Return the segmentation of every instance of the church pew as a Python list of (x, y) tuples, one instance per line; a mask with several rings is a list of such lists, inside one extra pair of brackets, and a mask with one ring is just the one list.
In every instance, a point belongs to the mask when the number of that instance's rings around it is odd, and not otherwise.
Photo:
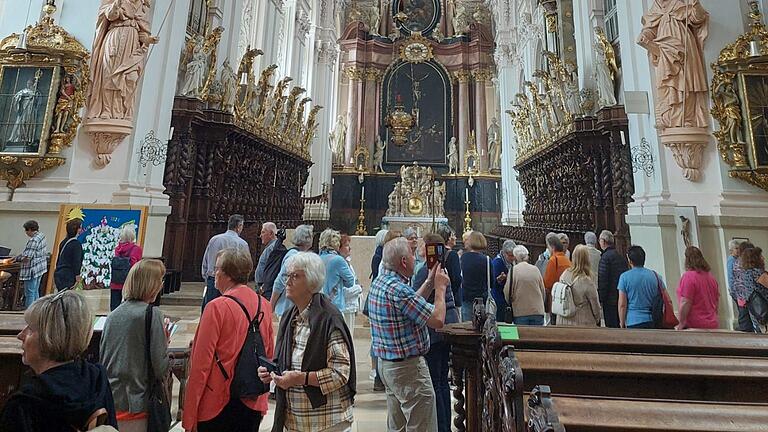
[(764, 432), (768, 423), (768, 404), (737, 404), (620, 398), (607, 398), (553, 394), (552, 398), (560, 422), (568, 432), (701, 432), (705, 431), (720, 432)]
[(515, 348), (515, 353), (525, 376), (525, 390), (529, 392), (536, 383), (545, 383), (559, 394), (618, 397), (628, 397), (725, 402), (768, 403), (768, 394), (764, 391), (768, 386), (768, 358), (667, 355), (624, 353), (608, 353), (520, 350)]
[(21, 355), (22, 353), (20, 341), (14, 337), (8, 336), (0, 336), (0, 410), (9, 397), (14, 392), (19, 388), (23, 373), (27, 369), (21, 362)]

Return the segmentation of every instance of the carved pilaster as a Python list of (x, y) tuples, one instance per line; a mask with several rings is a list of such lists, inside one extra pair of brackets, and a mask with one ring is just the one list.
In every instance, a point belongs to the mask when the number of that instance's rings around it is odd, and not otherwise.
[(472, 74), (470, 71), (462, 70), (460, 70), (453, 73), (454, 78), (460, 83), (467, 83), (471, 80)]
[(343, 72), (344, 74), (350, 82), (355, 81), (360, 81), (364, 80), (367, 69), (354, 65), (344, 68)]

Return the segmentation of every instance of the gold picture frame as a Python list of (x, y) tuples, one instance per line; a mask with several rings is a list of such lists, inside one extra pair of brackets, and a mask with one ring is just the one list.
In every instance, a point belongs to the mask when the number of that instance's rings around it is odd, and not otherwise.
[(751, 166), (756, 169), (763, 170), (768, 170), (768, 116), (765, 115), (768, 111), (768, 69), (764, 72), (740, 72), (738, 76), (739, 88), (743, 105), (743, 122), (748, 154), (751, 159)]

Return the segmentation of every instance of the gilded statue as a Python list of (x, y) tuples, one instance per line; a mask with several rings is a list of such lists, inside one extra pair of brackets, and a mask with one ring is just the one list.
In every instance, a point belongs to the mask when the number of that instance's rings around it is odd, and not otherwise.
[(400, 193), (400, 189), (401, 183), (397, 181), (394, 185), (393, 191), (388, 195), (388, 208), (385, 216), (393, 217), (402, 215), (400, 205), (401, 200)]
[(317, 115), (322, 106), (316, 105), (312, 107), (308, 116), (306, 125), (303, 131), (304, 142), (303, 143), (303, 150), (306, 155), (309, 150), (312, 141), (315, 135), (318, 126), (317, 119)]
[(208, 65), (203, 86), (200, 92), (203, 100), (207, 100), (211, 89), (211, 87), (215, 80), (217, 57), (217, 49), (224, 30), (222, 26), (218, 26), (209, 34), (205, 38), (203, 50), (207, 57), (207, 65)]
[(285, 94), (288, 84), (293, 80), (289, 77), (284, 77), (276, 86), (271, 98), (272, 106), (272, 119), (271, 128), (274, 128), (278, 126), (281, 120), (283, 110), (287, 97)]
[(595, 32), (594, 44), (596, 53), (595, 58), (595, 80), (597, 85), (598, 95), (598, 106), (603, 107), (613, 106), (617, 104), (615, 94), (614, 83), (618, 72), (618, 68), (614, 49), (610, 42), (607, 38), (602, 27), (597, 26), (594, 28)]
[(449, 143), (448, 161), (449, 167), (449, 174), (458, 174), (459, 165), (458, 150), (456, 141), (456, 137), (452, 137)]
[(304, 117), (305, 105), (311, 101), (312, 99), (308, 97), (304, 97), (299, 103), (297, 108), (296, 113), (290, 121), (291, 122), (287, 131), (292, 136), (300, 137), (302, 130), (302, 124)]
[(334, 166), (344, 166), (344, 152), (347, 130), (346, 116), (338, 114), (336, 124), (333, 131), (329, 135), (330, 144), (333, 156), (332, 160)]
[(231, 66), (227, 58), (223, 62), (219, 80), (221, 84), (222, 93), (220, 109), (230, 111), (234, 105), (236, 100), (236, 90), (238, 83), (237, 76)]
[(433, 199), (434, 213), (436, 217), (445, 217), (444, 205), (446, 194), (446, 183), (444, 182), (441, 183), (436, 180), (434, 183), (433, 192)]
[(662, 131), (667, 128), (686, 127), (707, 128), (709, 124), (708, 103), (708, 88), (705, 72), (703, 46), (708, 34), (709, 14), (701, 5), (699, 0), (655, 0), (651, 7), (642, 18), (643, 28), (638, 39), (637, 43), (648, 50), (655, 72), (655, 84), (657, 88), (655, 109), (657, 125)]
[(74, 99), (77, 88), (76, 84), (74, 82), (77, 78), (71, 74), (66, 74), (60, 87), (58, 101), (57, 99), (55, 110), (55, 120), (54, 131), (60, 133), (65, 131), (68, 120), (69, 120), (75, 105), (74, 103)]
[(722, 132), (727, 137), (729, 142), (734, 144), (743, 142), (741, 130), (742, 126), (742, 120), (740, 104), (732, 79), (720, 81), (712, 91), (717, 97), (713, 98), (715, 101), (713, 112), (718, 110), (725, 121), (722, 125)]
[(291, 120), (294, 116), (297, 102), (299, 96), (307, 90), (297, 86), (292, 88), (289, 95), (287, 99), (286, 108), (285, 112), (283, 113), (284, 119), (282, 119), (280, 123), (283, 127), (287, 129), (290, 125)]
[(500, 170), (501, 154), (501, 132), (498, 120), (494, 117), (492, 120), (487, 132), (488, 145), (489, 163), (488, 165), (490, 170)]
[(270, 82), (274, 73), (277, 68), (277, 64), (272, 64), (262, 71), (259, 79), (257, 88), (258, 92), (257, 98), (258, 102), (258, 107), (255, 114), (257, 126), (263, 126), (267, 112), (269, 108), (269, 93), (272, 89)]
[(150, 45), (158, 42), (158, 38), (151, 35), (149, 22), (150, 0), (102, 0), (97, 15), (97, 23), (90, 72), (92, 84), (88, 99), (87, 118), (133, 120), (134, 99), (136, 88), (143, 72), (146, 57)]

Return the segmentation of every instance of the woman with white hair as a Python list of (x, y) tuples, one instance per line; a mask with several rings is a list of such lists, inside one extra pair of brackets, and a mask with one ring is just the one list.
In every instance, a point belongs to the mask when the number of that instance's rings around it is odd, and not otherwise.
[(325, 281), (322, 291), (332, 302), (343, 315), (348, 328), (353, 332), (355, 316), (355, 312), (347, 313), (347, 291), (351, 290), (355, 285), (355, 275), (346, 259), (340, 255), (341, 243), (341, 235), (339, 231), (328, 228), (321, 233), (319, 241), (320, 256), (326, 268)]
[(546, 293), (542, 276), (540, 272), (535, 266), (528, 263), (529, 253), (528, 249), (522, 245), (518, 245), (512, 251), (515, 258), (515, 264), (512, 269), (512, 277), (507, 279), (504, 289), (504, 297), (510, 299), (514, 317), (513, 322), (518, 325), (544, 325), (544, 320)]
[(110, 311), (114, 310), (121, 304), (123, 295), (122, 291), (129, 271), (135, 264), (141, 260), (143, 253), (142, 249), (136, 242), (136, 234), (134, 224), (125, 224), (120, 231), (118, 244), (115, 250), (115, 254), (111, 262), (110, 301)]
[(351, 427), (353, 420), (353, 404), (356, 387), (356, 372), (352, 338), (339, 311), (321, 291), (324, 284), (326, 271), (322, 258), (313, 253), (299, 252), (286, 261), (287, 277), (286, 295), (293, 305), (281, 319), (276, 346), (276, 362), (280, 373), (270, 373), (264, 366), (258, 369), (260, 379), (265, 383), (275, 382), (277, 388), (273, 432), (294, 431), (343, 431)]
[(295, 245), (284, 256), (281, 264), (281, 268), (275, 280), (272, 293), (270, 300), (274, 313), (279, 317), (292, 307), (293, 305), (285, 294), (287, 279), (286, 263), (290, 257), (300, 252), (307, 251), (312, 247), (313, 239), (313, 225), (300, 225), (295, 228), (291, 242)]

